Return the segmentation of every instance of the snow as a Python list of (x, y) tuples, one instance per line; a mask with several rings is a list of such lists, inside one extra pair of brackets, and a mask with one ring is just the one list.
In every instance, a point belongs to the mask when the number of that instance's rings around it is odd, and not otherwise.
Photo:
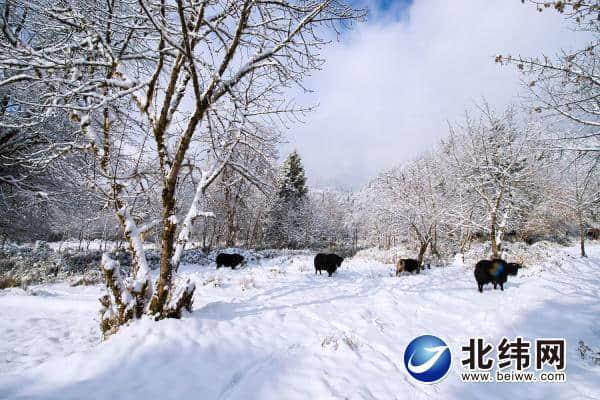
[(129, 241), (133, 254), (134, 262), (138, 268), (136, 276), (134, 276), (135, 280), (141, 283), (141, 285), (145, 284), (148, 280), (150, 269), (148, 265), (140, 233), (132, 215), (127, 207), (123, 207), (117, 211), (124, 220), (125, 229), (125, 233), (129, 235)]
[(119, 266), (118, 261), (111, 259), (109, 255), (105, 252), (102, 256), (102, 265), (104, 269), (108, 271), (112, 271), (116, 269), (118, 274)]
[[(198, 209), (200, 202), (209, 183), (213, 178), (217, 172), (224, 168), (225, 164), (220, 165), (210, 175), (207, 171), (202, 171), (202, 178), (199, 184), (197, 185), (195, 194), (183, 222), (183, 225), (180, 231), (174, 253), (171, 261), (176, 270), (178, 269), (184, 249), (189, 240), (190, 233), (194, 220), (199, 216), (210, 217), (214, 217), (213, 212), (200, 212)], [(177, 224), (177, 221), (170, 221), (174, 224)]]
[[(98, 299), (102, 293), (100, 286), (86, 286), (70, 287), (67, 283), (31, 287), (26, 291), (19, 289), (0, 290), (0, 301), (2, 308), (0, 323), (0, 375), (20, 374), (42, 363), (55, 358), (63, 358), (73, 353), (84, 351), (100, 344), (97, 314), (99, 307)], [(4, 394), (6, 388), (3, 384), (0, 390), (0, 398), (7, 398)]]
[(458, 266), (464, 266), (464, 256), (462, 253), (458, 253), (454, 256), (453, 265)]
[[(194, 312), (178, 320), (151, 321), (148, 317), (132, 324), (102, 343), (98, 328), (98, 298), (102, 293), (100, 286), (74, 287), (58, 284), (0, 291), (0, 398), (173, 399), (325, 399), (336, 398), (363, 399), (505, 399), (510, 398), (583, 399), (600, 398), (600, 367), (581, 359), (576, 352), (579, 339), (593, 347), (600, 345), (600, 245), (589, 246), (589, 259), (580, 259), (576, 247), (554, 251), (555, 255), (543, 263), (532, 265), (509, 279), (504, 292), (486, 287), (483, 294), (478, 293), (469, 262), (431, 268), (418, 275), (393, 277), (393, 266), (364, 255), (347, 259), (334, 277), (315, 276), (310, 253), (292, 253), (250, 263), (244, 268), (215, 270), (214, 263), (208, 266), (181, 264), (180, 277), (195, 283)], [(487, 342), (498, 343), (503, 335), (514, 338), (518, 335), (531, 339), (538, 337), (564, 337), (567, 341), (566, 383), (460, 383), (460, 348), (472, 336), (483, 336)], [(435, 385), (421, 385), (407, 376), (402, 361), (404, 349), (413, 338), (427, 332), (444, 338), (453, 350), (453, 366), (447, 378)]]

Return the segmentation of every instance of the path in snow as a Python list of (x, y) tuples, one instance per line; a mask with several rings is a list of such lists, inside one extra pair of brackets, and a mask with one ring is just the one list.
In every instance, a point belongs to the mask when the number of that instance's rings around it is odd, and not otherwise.
[[(315, 276), (310, 256), (280, 257), (237, 271), (184, 265), (182, 273), (197, 281), (194, 312), (181, 320), (139, 321), (101, 344), (97, 330), (98, 287), (78, 288), (56, 285), (36, 288), (39, 296), (31, 296), (17, 290), (0, 291), (0, 398), (85, 399), (129, 398), (268, 399), (438, 399), (442, 398), (473, 399), (539, 398), (600, 399), (600, 368), (579, 359), (576, 350), (578, 339), (593, 345), (600, 345), (600, 247), (591, 247), (587, 261), (573, 256), (575, 249), (568, 250), (551, 262), (529, 268), (517, 278), (511, 277), (504, 292), (487, 287), (483, 294), (478, 293), (471, 270), (461, 266), (433, 268), (419, 275), (392, 277), (392, 266), (361, 258), (349, 259), (335, 277)], [(459, 382), (461, 347), (472, 336), (482, 336), (491, 343), (498, 343), (502, 336), (514, 337), (518, 335), (531, 339), (538, 337), (565, 337), (567, 341), (567, 383), (558, 384), (468, 384)], [(426, 332), (446, 338), (455, 355), (449, 377), (435, 385), (421, 385), (407, 377), (402, 362), (404, 348), (413, 338)]]

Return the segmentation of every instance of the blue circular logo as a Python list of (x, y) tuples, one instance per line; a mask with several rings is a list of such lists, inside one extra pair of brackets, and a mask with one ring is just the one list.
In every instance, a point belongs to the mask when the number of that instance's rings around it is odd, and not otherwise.
[(441, 380), (448, 374), (451, 364), (451, 353), (448, 345), (441, 338), (431, 335), (422, 335), (412, 340), (407, 347), (404, 354), (404, 362), (407, 372), (415, 379), (424, 383), (435, 383)]

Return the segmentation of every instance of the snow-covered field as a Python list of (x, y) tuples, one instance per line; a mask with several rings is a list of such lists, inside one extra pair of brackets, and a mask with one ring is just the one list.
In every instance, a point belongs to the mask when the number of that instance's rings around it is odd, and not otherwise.
[[(532, 265), (517, 277), (510, 277), (504, 293), (487, 286), (483, 294), (477, 292), (471, 268), (460, 265), (433, 268), (418, 275), (392, 277), (392, 266), (359, 255), (346, 261), (334, 277), (315, 276), (310, 255), (278, 257), (234, 271), (224, 268), (216, 272), (212, 266), (183, 265), (182, 272), (196, 281), (195, 311), (182, 319), (153, 322), (146, 319), (133, 324), (102, 343), (97, 323), (101, 286), (76, 287), (60, 284), (0, 290), (0, 399), (86, 399), (460, 399), (600, 399), (600, 367), (580, 358), (577, 351), (578, 340), (597, 347), (600, 343), (600, 245), (589, 248), (589, 259), (579, 259), (575, 248), (556, 251), (557, 255), (543, 264)], [(481, 336), (495, 345), (503, 335), (513, 338), (519, 335), (532, 340), (537, 337), (564, 337), (567, 341), (566, 383), (461, 383), (460, 349), (471, 336)], [(415, 382), (407, 375), (402, 362), (404, 349), (414, 337), (427, 333), (441, 336), (450, 344), (454, 357), (450, 375), (438, 384), (426, 385)]]

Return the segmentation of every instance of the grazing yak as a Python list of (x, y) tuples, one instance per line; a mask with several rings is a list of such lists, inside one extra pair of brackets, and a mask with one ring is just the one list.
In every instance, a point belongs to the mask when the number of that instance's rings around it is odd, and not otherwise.
[(413, 272), (420, 273), (420, 270), (426, 268), (430, 269), (430, 264), (423, 265), (419, 265), (418, 260), (414, 259), (400, 259), (396, 264), (396, 276), (398, 276), (404, 271), (411, 273)]
[(233, 254), (219, 253), (216, 258), (217, 270), (222, 266), (230, 267), (234, 270), (237, 265), (245, 264), (244, 257), (239, 254)]
[(483, 286), (488, 283), (492, 283), (495, 290), (499, 284), (501, 289), (502, 291), (504, 283), (506, 283), (508, 275), (516, 276), (518, 272), (518, 269), (522, 268), (522, 265), (515, 263), (508, 263), (504, 260), (500, 259), (494, 259), (492, 260), (482, 260), (477, 263), (475, 267), (474, 275), (478, 285), (479, 292), (483, 292)]
[(314, 257), (315, 274), (317, 274), (317, 270), (322, 275), (322, 270), (326, 270), (330, 278), (333, 274), (338, 269), (343, 262), (344, 258), (332, 253), (328, 254), (323, 253), (319, 253)]
[(517, 276), (518, 272), (519, 269), (523, 267), (521, 264), (517, 263), (507, 263), (507, 271), (508, 275), (515, 276)]

